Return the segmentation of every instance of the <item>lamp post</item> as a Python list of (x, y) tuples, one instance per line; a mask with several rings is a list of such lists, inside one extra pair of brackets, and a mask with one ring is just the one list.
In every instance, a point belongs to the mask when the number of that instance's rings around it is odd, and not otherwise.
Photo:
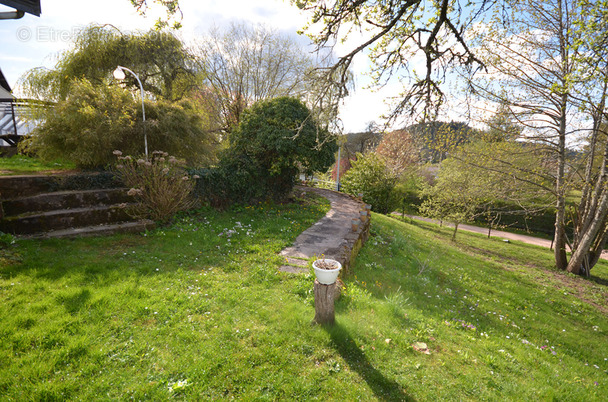
[(341, 155), (341, 144), (340, 144), (338, 152), (337, 172), (337, 174), (336, 179), (337, 177), (336, 191), (340, 192), (340, 173)]
[(121, 66), (117, 66), (113, 73), (114, 78), (118, 80), (125, 80), (125, 70), (131, 73), (137, 80), (139, 84), (141, 93), (142, 110), (143, 122), (144, 141), (145, 147), (145, 153), (146, 161), (148, 158), (148, 148), (145, 121), (144, 95), (143, 88), (142, 84), (137, 74), (128, 68)]

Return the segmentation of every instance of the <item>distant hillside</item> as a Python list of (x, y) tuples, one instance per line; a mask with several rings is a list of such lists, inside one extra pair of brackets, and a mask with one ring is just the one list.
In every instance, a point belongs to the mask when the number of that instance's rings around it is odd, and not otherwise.
[(439, 122), (421, 123), (409, 126), (406, 128), (414, 137), (417, 144), (420, 149), (420, 160), (435, 163), (440, 162), (447, 157), (450, 151), (458, 146), (480, 137), (480, 131), (473, 128), (463, 122)]
[(382, 139), (382, 133), (367, 131), (368, 132), (350, 133), (345, 135), (346, 139), (346, 142), (343, 149), (346, 153), (345, 157), (354, 158), (357, 153), (362, 153), (371, 152), (375, 150)]

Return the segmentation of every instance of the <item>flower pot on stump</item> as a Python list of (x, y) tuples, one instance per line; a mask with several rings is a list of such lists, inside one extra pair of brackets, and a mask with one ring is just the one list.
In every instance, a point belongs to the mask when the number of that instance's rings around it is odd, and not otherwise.
[(321, 324), (333, 324), (335, 321), (335, 314), (334, 305), (336, 281), (339, 273), (341, 269), (341, 265), (338, 261), (330, 259), (322, 259), (312, 262), (316, 277), (314, 284), (315, 310), (315, 315), (314, 322)]

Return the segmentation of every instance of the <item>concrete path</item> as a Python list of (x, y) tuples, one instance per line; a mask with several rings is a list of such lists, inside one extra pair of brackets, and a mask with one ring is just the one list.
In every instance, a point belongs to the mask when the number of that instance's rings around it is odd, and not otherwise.
[(360, 217), (359, 212), (364, 204), (348, 195), (324, 189), (298, 186), (295, 190), (303, 192), (313, 192), (327, 198), (331, 204), (331, 209), (324, 217), (298, 236), (293, 245), (283, 250), (280, 254), (285, 257), (288, 265), (281, 267), (280, 271), (289, 272), (297, 272), (308, 271), (308, 259), (317, 256), (323, 256), (340, 261), (344, 249), (349, 247), (350, 240), (353, 236), (351, 221)]
[[(552, 244), (551, 240), (544, 239), (531, 236), (507, 232), (493, 229), (491, 232), (491, 237), (495, 237), (522, 242), (528, 244), (536, 245), (542, 247), (551, 248)], [(459, 230), (483, 234), (487, 236), (488, 229), (471, 225), (463, 224), (459, 224)], [(409, 218), (437, 224), (439, 224), (439, 221), (432, 219), (418, 216), (406, 215)], [(603, 250), (601, 257), (603, 259), (608, 259), (608, 250)], [(444, 222), (444, 226), (453, 228), (454, 226), (452, 223)], [(401, 216), (400, 212), (392, 214)]]

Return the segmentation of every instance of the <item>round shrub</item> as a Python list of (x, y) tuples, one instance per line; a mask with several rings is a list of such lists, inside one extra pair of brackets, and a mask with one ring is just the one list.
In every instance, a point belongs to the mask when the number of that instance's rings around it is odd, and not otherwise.
[(396, 176), (388, 169), (382, 157), (374, 153), (369, 153), (365, 155), (357, 154), (357, 160), (352, 162), (352, 168), (347, 171), (342, 180), (342, 190), (347, 193), (354, 195), (363, 194), (363, 200), (367, 203), (371, 204), (374, 211), (382, 213), (391, 213), (398, 204), (398, 197), (395, 191), (397, 180)]
[(337, 149), (335, 138), (327, 130), (320, 127), (314, 119), (310, 111), (300, 100), (287, 97), (282, 97), (258, 102), (244, 112), (237, 128), (230, 135), (230, 146), (221, 157), (219, 166), (201, 179), (203, 196), (216, 204), (243, 203), (271, 199), (277, 201), (284, 199), (291, 191), (296, 182), (298, 173), (303, 172), (310, 174), (314, 171), (326, 170), (334, 161), (334, 154)]

